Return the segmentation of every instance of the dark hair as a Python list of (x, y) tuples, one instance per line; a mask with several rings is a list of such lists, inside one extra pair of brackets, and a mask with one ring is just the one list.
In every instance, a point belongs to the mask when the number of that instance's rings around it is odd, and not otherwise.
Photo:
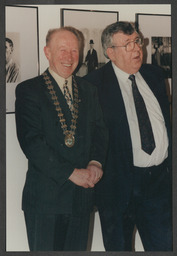
[(138, 33), (136, 29), (135, 28), (134, 24), (129, 22), (115, 22), (115, 23), (108, 25), (103, 31), (101, 36), (101, 40), (103, 49), (104, 56), (108, 58), (107, 53), (106, 54), (107, 48), (108, 48), (113, 46), (112, 39), (113, 35), (119, 32), (121, 32), (125, 34), (130, 35), (136, 32)]
[(10, 47), (13, 48), (13, 41), (11, 39), (7, 38), (5, 38), (5, 41), (9, 43)]

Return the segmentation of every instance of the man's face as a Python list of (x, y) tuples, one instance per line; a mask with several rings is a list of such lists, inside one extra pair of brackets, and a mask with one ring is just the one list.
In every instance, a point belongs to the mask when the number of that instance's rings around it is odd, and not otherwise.
[(93, 49), (94, 45), (95, 44), (90, 44), (90, 49)]
[(79, 61), (79, 46), (78, 41), (76, 37), (72, 32), (66, 31), (60, 31), (53, 34), (51, 39), (48, 45), (44, 49), (45, 54), (49, 62), (50, 68), (55, 72), (62, 77), (66, 79), (73, 73), (77, 66)]
[[(128, 52), (127, 52), (125, 47), (121, 47), (109, 48), (107, 49), (107, 53), (112, 62), (119, 68), (125, 72), (129, 74), (133, 74), (137, 72), (140, 68), (142, 64), (143, 56), (142, 48), (137, 44), (135, 44), (135, 48), (132, 51)], [(128, 42), (133, 41), (139, 37), (139, 35), (135, 32), (131, 35), (127, 35), (121, 32), (119, 32), (113, 35), (113, 45), (116, 46), (123, 46), (127, 44)]]
[(6, 47), (5, 45), (6, 49), (6, 62), (8, 63), (11, 57), (12, 51), (13, 51), (12, 48), (8, 42), (6, 40)]

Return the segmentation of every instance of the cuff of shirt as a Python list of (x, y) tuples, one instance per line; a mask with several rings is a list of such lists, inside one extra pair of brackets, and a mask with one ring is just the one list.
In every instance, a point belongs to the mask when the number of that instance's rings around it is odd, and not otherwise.
[(102, 169), (102, 164), (99, 162), (95, 160), (91, 160), (88, 164), (89, 165), (94, 165)]

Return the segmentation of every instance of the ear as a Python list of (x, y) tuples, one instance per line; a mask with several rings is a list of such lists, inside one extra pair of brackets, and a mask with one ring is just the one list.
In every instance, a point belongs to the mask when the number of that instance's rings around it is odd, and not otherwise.
[(50, 50), (48, 46), (45, 46), (44, 48), (44, 52), (47, 59), (49, 60), (50, 58)]
[(106, 52), (110, 60), (113, 61), (115, 60), (115, 53), (113, 48), (107, 48)]

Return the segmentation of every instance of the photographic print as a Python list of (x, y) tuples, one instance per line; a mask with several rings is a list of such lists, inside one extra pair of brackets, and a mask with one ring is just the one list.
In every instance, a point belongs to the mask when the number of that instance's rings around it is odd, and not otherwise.
[(13, 113), (15, 109), (14, 110), (15, 96), (15, 89), (17, 84), (23, 81), (39, 74), (38, 34), (38, 8), (36, 7), (9, 6), (8, 6), (7, 5), (5, 9), (6, 15), (6, 33), (5, 37), (6, 51), (6, 113)]
[(165, 78), (172, 78), (171, 60), (171, 37), (152, 37), (151, 40), (151, 45), (152, 49), (151, 54), (151, 61), (153, 65), (157, 65), (163, 68), (165, 76)]
[(5, 43), (6, 51), (6, 83), (12, 83), (19, 82), (20, 80), (20, 54), (19, 50), (20, 46), (20, 37), (19, 33), (6, 33)]
[(171, 15), (154, 14), (138, 13), (136, 15), (136, 24), (138, 29), (143, 33), (144, 41), (144, 50), (145, 48), (144, 57), (145, 55), (144, 61), (145, 63), (149, 63), (160, 66), (164, 70), (164, 74), (166, 79), (166, 84), (169, 96), (169, 100), (171, 101), (171, 83), (172, 73), (171, 50)]
[(77, 74), (78, 76), (83, 76), (92, 71), (104, 65), (108, 61), (103, 54), (102, 50), (101, 39), (101, 34), (104, 28), (108, 25), (114, 22), (118, 21), (118, 17), (119, 13), (115, 11), (102, 11), (75, 9), (61, 9), (61, 19), (62, 17), (61, 24), (62, 26), (66, 26), (71, 25), (76, 27), (81, 30), (84, 36), (85, 40), (84, 54), (83, 58), (83, 62)]

